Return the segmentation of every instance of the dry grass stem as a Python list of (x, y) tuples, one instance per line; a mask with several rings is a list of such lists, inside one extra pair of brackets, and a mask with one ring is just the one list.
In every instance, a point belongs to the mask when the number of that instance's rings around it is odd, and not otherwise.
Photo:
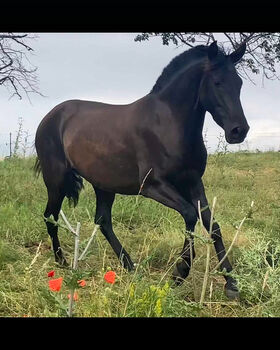
[(96, 224), (93, 231), (91, 236), (84, 250), (78, 259), (79, 261), (83, 259), (84, 256), (88, 250), (90, 246), (91, 242), (92, 242), (95, 235), (100, 227), (100, 225)]
[(40, 249), (42, 242), (41, 240), (37, 248), (35, 255), (30, 264), (28, 268), (29, 271), (33, 265), (34, 264), (41, 253), (40, 254)]
[[(206, 249), (207, 247), (206, 256), (206, 264), (203, 282), (200, 300), (200, 306), (203, 304), (205, 296), (208, 278), (209, 276), (210, 257), (211, 247), (212, 241), (206, 243)], [(210, 230), (209, 232), (211, 238), (213, 222), (214, 218), (214, 212), (216, 204), (216, 197), (214, 197), (213, 202), (211, 213), (210, 226)], [(198, 201), (198, 208), (199, 216), (202, 227), (204, 227), (201, 215), (201, 212), (200, 201)]]
[[(80, 229), (81, 225), (80, 222), (78, 222), (76, 227), (75, 236), (75, 245), (74, 252), (73, 267), (72, 265), (73, 270), (76, 270), (78, 265), (79, 246)], [(74, 298), (75, 288), (72, 288), (70, 292), (69, 305), (68, 312), (68, 316), (71, 317), (72, 317), (73, 313), (73, 304)]]
[[(248, 213), (242, 220), (240, 224), (237, 229), (236, 234), (235, 234), (230, 246), (226, 252), (226, 254), (224, 256), (215, 267), (211, 272), (214, 272), (222, 263), (226, 258), (230, 252), (233, 247), (234, 244), (237, 239), (238, 236), (241, 230), (243, 224), (248, 217)], [(253, 207), (254, 203), (254, 201), (252, 201), (251, 204), (249, 213), (250, 213)]]
[(62, 210), (60, 210), (60, 213), (62, 217), (70, 232), (74, 234), (75, 236), (76, 234), (75, 230), (74, 230), (69, 222), (66, 217)]

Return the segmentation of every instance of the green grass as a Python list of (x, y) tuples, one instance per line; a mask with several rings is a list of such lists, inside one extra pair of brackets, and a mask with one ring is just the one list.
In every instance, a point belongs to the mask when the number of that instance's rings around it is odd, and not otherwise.
[[(215, 216), (221, 227), (226, 248), (231, 244), (236, 228), (248, 211), (251, 201), (255, 202), (252, 216), (246, 220), (229, 256), (234, 268), (234, 275), (238, 281), (241, 293), (240, 301), (229, 301), (224, 294), (224, 278), (219, 274), (212, 274), (208, 281), (204, 305), (199, 305), (206, 261), (206, 245), (200, 238), (195, 239), (196, 258), (191, 273), (181, 287), (174, 287), (170, 278), (173, 264), (182, 248), (184, 239), (184, 224), (180, 215), (156, 202), (142, 197), (117, 195), (113, 210), (113, 222), (115, 233), (138, 266), (135, 272), (129, 273), (122, 269), (110, 246), (99, 231), (91, 246), (86, 259), (79, 263), (78, 278), (87, 280), (86, 286), (78, 289), (79, 300), (75, 303), (74, 316), (81, 317), (280, 317), (280, 153), (275, 152), (259, 153), (235, 153), (210, 155), (207, 168), (203, 179), (209, 203), (217, 196)], [(62, 269), (55, 264), (50, 241), (42, 218), (47, 198), (46, 190), (41, 176), (36, 179), (32, 170), (35, 158), (21, 159), (14, 158), (0, 163), (0, 317), (62, 317), (66, 315), (65, 307), (68, 303), (69, 283), (74, 273), (69, 269)], [(74, 209), (69, 207), (65, 199), (63, 210), (72, 225), (81, 222), (81, 250), (85, 247), (94, 227), (95, 198), (91, 185), (85, 182), (85, 188), (81, 193), (78, 206)], [(69, 262), (73, 259), (74, 237), (62, 227), (59, 231), (59, 237), (66, 256)], [(49, 290), (47, 272), (53, 269), (57, 272), (55, 277), (65, 277), (61, 291), (56, 293)], [(116, 284), (110, 285), (104, 281), (104, 273), (111, 268), (117, 275)], [(213, 247), (211, 252), (210, 269), (218, 263)], [(201, 227), (197, 224), (196, 233), (201, 234)], [(39, 255), (33, 260), (40, 244)]]

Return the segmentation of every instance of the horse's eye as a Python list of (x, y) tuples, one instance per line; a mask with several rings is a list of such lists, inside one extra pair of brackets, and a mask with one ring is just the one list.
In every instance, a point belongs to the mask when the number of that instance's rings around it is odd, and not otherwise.
[(214, 82), (215, 86), (220, 86), (222, 84), (218, 81), (216, 81)]

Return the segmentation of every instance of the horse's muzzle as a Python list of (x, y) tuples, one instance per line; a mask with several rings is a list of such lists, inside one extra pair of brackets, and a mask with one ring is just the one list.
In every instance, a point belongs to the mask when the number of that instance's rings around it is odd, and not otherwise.
[(231, 129), (229, 133), (225, 133), (225, 137), (227, 142), (231, 144), (234, 144), (243, 142), (249, 130), (249, 126), (247, 125), (245, 126), (237, 126)]

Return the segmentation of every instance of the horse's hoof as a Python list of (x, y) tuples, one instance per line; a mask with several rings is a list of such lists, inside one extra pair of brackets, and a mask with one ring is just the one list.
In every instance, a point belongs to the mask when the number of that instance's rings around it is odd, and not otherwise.
[(225, 289), (225, 295), (226, 295), (228, 299), (233, 300), (238, 300), (240, 299), (240, 295), (239, 291), (237, 291), (229, 289)]
[(56, 259), (56, 263), (60, 266), (58, 267), (65, 268), (69, 267), (69, 265), (64, 257), (60, 257)]
[(180, 286), (184, 281), (187, 276), (188, 276), (189, 272), (189, 268), (185, 262), (183, 261), (178, 263), (177, 263), (174, 270), (172, 274), (172, 278), (176, 285), (176, 286)]
[(227, 282), (225, 286), (225, 295), (226, 295), (228, 299), (233, 300), (239, 300), (240, 298), (240, 294), (238, 289), (235, 283), (231, 282), (232, 283)]
[(178, 270), (176, 266), (172, 274), (172, 279), (174, 282), (176, 286), (178, 286), (182, 284), (184, 280), (180, 275)]
[(70, 267), (69, 266), (68, 262), (64, 259), (61, 264), (62, 267), (66, 268)]
[(121, 263), (124, 268), (129, 272), (133, 271), (134, 269), (135, 271), (136, 264), (132, 262), (133, 261), (129, 258), (125, 256), (123, 256), (121, 260)]

